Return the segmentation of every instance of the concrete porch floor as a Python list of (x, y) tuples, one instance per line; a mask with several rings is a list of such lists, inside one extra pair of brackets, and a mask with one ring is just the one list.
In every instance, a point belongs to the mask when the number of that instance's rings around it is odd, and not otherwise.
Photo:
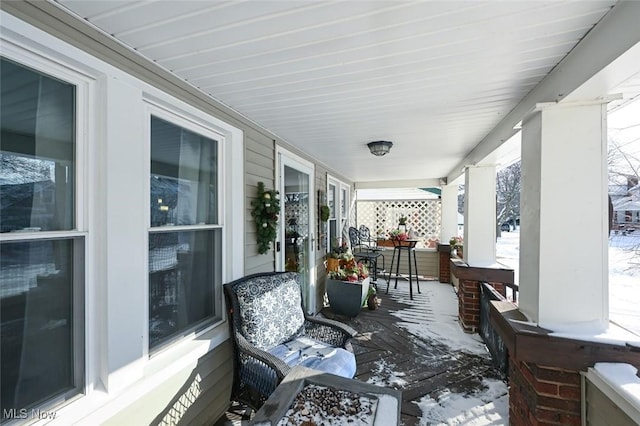
[[(491, 359), (479, 336), (465, 334), (457, 322), (457, 298), (452, 286), (434, 281), (420, 281), (421, 294), (417, 293), (414, 282), (414, 300), (409, 299), (408, 282), (399, 280), (397, 290), (391, 284), (389, 294), (385, 294), (386, 282), (379, 278), (378, 285), (381, 306), (375, 310), (363, 309), (356, 318), (350, 319), (333, 315), (330, 308), (324, 308), (322, 315), (347, 323), (359, 332), (353, 343), (357, 364), (356, 379), (382, 386), (387, 386), (402, 390), (401, 420), (403, 425), (508, 425), (508, 393), (506, 384), (492, 364)], [(229, 415), (216, 425), (241, 424), (235, 416)]]

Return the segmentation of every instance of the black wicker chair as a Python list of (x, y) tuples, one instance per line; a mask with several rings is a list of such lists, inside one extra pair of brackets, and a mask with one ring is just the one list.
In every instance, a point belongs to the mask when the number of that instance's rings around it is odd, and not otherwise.
[[(259, 409), (293, 366), (269, 352), (270, 348), (300, 337), (307, 337), (334, 347), (346, 349), (354, 360), (351, 339), (357, 332), (349, 327), (336, 321), (308, 316), (302, 307), (299, 274), (291, 272), (271, 272), (250, 275), (234, 281), (223, 286), (228, 312), (230, 329), (234, 345), (234, 370), (231, 400), (247, 405), (255, 410)], [(266, 320), (256, 318), (270, 302), (275, 302), (277, 314), (282, 320), (282, 326), (278, 329), (279, 320)], [(284, 290), (290, 295), (295, 282), (297, 295), (293, 297), (282, 297)], [(285, 337), (294, 329), (290, 337)], [(254, 311), (252, 304), (258, 306)], [(267, 308), (269, 312), (275, 310)]]

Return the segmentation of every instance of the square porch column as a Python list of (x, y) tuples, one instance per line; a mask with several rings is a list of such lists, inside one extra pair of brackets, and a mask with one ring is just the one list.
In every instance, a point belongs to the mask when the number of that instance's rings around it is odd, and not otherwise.
[(470, 266), (477, 267), (495, 266), (496, 262), (496, 169), (494, 164), (486, 166), (479, 166), (467, 167), (465, 171), (464, 248), (464, 259)]
[(448, 244), (450, 238), (457, 235), (458, 231), (458, 184), (449, 184), (451, 185), (446, 185), (441, 188), (441, 213), (440, 242), (443, 244)]
[(575, 104), (540, 104), (523, 122), (522, 141), (522, 176), (520, 250), (520, 309), (532, 320), (553, 331), (574, 331), (605, 330), (608, 325), (608, 237), (606, 101)]
[(449, 245), (449, 239), (458, 234), (458, 185), (454, 183), (448, 185), (444, 185), (441, 189), (441, 214), (440, 243), (438, 244), (439, 270), (439, 281), (443, 283), (450, 283), (450, 264), (451, 248)]

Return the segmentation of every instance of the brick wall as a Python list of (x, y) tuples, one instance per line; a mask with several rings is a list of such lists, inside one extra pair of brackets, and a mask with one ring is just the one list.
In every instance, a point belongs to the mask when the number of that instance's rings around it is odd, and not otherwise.
[(439, 281), (442, 283), (451, 283), (450, 270), (450, 256), (451, 256), (449, 251), (439, 251)]
[(536, 426), (541, 425), (556, 425), (577, 426), (581, 425), (581, 401), (580, 374), (575, 371), (537, 365), (510, 359), (509, 366), (509, 399), (510, 403), (509, 420), (512, 425)]
[(526, 323), (528, 318), (512, 303), (505, 301), (492, 301), (490, 305), (490, 320), (492, 327), (500, 334), (509, 353), (509, 384), (510, 424), (519, 426), (558, 425), (581, 425), (581, 373), (599, 362), (626, 363), (640, 369), (640, 348), (632, 345), (625, 345), (579, 340), (556, 336), (549, 330)]
[[(459, 321), (465, 332), (470, 333), (477, 333), (480, 325), (480, 281), (467, 279), (460, 279), (458, 289)], [(493, 286), (496, 291), (505, 297), (505, 287), (503, 283), (490, 282), (489, 284)]]

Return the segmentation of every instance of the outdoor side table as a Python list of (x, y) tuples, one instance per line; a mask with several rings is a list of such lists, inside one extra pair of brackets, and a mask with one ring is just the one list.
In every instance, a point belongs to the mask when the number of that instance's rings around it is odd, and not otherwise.
[(277, 425), (287, 413), (297, 395), (308, 385), (313, 385), (356, 393), (362, 396), (377, 399), (377, 404), (374, 410), (367, 418), (371, 425), (380, 426), (391, 426), (400, 424), (400, 413), (402, 398), (402, 394), (400, 390), (378, 386), (353, 379), (349, 379), (300, 366), (296, 366), (288, 374), (256, 414), (249, 424), (258, 426), (267, 425)]
[[(389, 280), (387, 282), (387, 294), (389, 289), (391, 274), (393, 271), (393, 262), (396, 261), (395, 283), (394, 288), (397, 288), (400, 264), (401, 254), (404, 250), (407, 254), (409, 277), (408, 276), (409, 281), (410, 299), (413, 300), (412, 280), (415, 272), (415, 281), (416, 279), (418, 293), (420, 293), (418, 274), (417, 267), (417, 262), (415, 252), (415, 246), (419, 240), (411, 239), (406, 240), (392, 240), (394, 248), (389, 276)], [(413, 270), (411, 259), (413, 253)]]

